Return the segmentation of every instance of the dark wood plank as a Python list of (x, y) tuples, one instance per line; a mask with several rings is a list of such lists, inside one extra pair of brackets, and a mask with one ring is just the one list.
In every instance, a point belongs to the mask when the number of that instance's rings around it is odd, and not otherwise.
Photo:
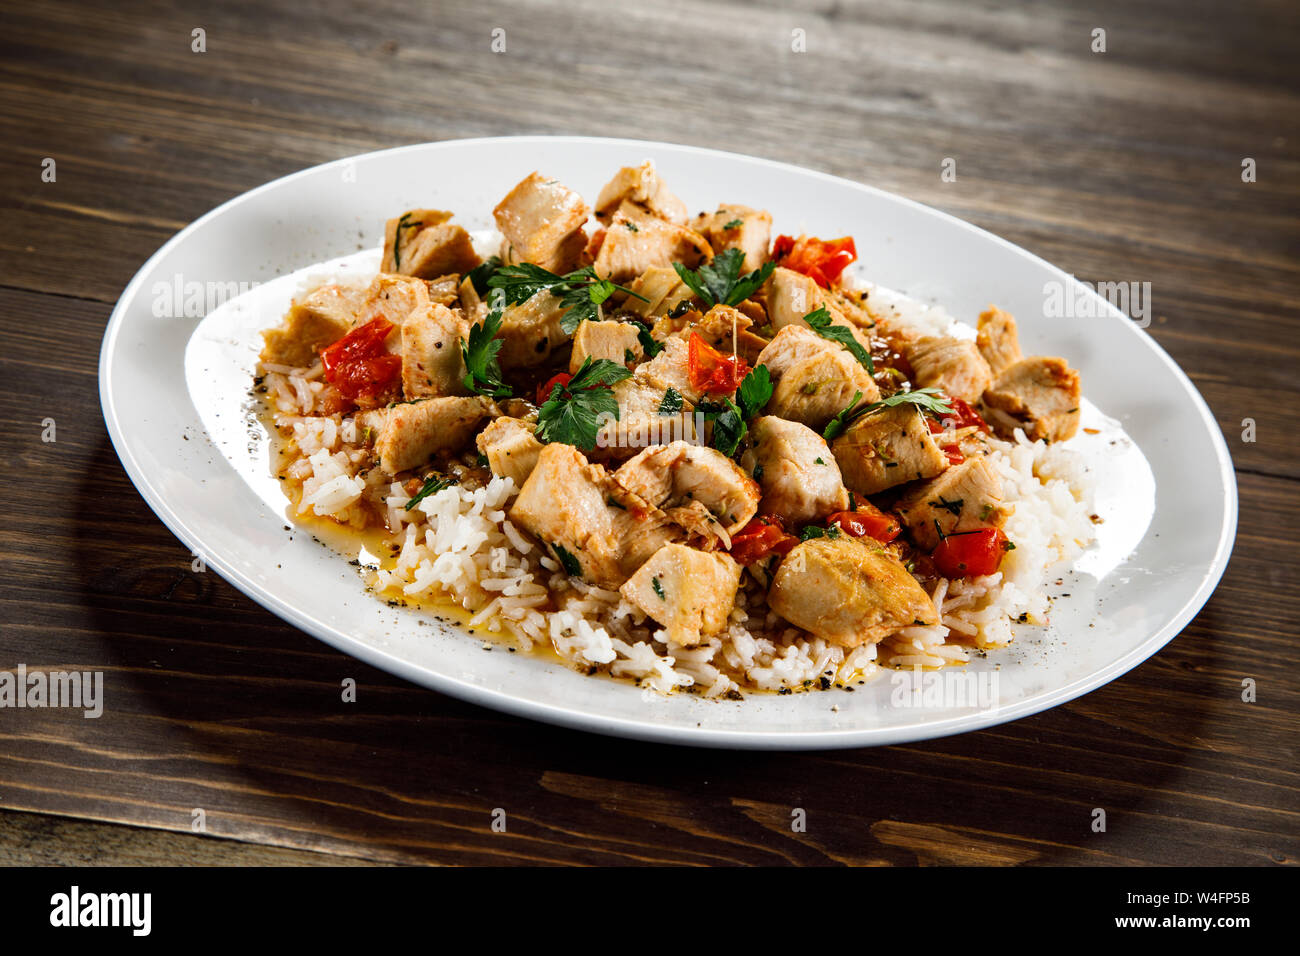
[[(123, 839), (96, 825), (9, 813), (0, 817), (10, 860), (82, 861), (86, 842), (109, 839), (115, 859), (149, 861), (171, 852), (196, 862), (308, 851), (368, 861), (472, 863), (1294, 863), (1300, 850), (1294, 744), (1297, 588), (1293, 531), (1300, 517), (1300, 455), (1289, 433), (1295, 400), (1300, 172), (1296, 46), (1300, 10), (1282, 2), (981, 5), (958, 3), (685, 2), (663, 10), (585, 2), (369, 4), (364, 11), (326, 2), (138, 3), (111, 10), (66, 0), (8, 10), (0, 48), (0, 196), (0, 318), (7, 346), (0, 358), (0, 493), (9, 504), (0, 537), (0, 663), (104, 669), (114, 703), (99, 721), (55, 711), (0, 711), (0, 808), (183, 833)], [(605, 739), (523, 722), (422, 691), (342, 656), (271, 617), (211, 573), (200, 573), (127, 482), (102, 428), (94, 373), (100, 333), (119, 290), (162, 240), (214, 205), (268, 179), (361, 150), (430, 139), (529, 132), (570, 132), (666, 139), (769, 156), (879, 185), (954, 213), (1011, 239), (1084, 279), (1152, 282), (1155, 336), (1198, 384), (1224, 430), (1240, 473), (1242, 531), (1221, 588), (1179, 639), (1132, 673), (1070, 705), (980, 734), (867, 752), (786, 755), (698, 752)], [(340, 677), (357, 677), (363, 694), (345, 720), (335, 705)], [(188, 836), (193, 808), (205, 808), (210, 839)], [(1088, 52), (1092, 27), (1108, 29), (1108, 53)], [(208, 53), (189, 52), (192, 27), (208, 29)], [(508, 53), (488, 52), (494, 26), (507, 29)], [(58, 420), (58, 443), (39, 441), (44, 416)], [(793, 28), (807, 30), (809, 54), (789, 51)], [(808, 833), (790, 832), (792, 808), (808, 810)], [(1259, 182), (1241, 183), (1240, 161), (1257, 159)], [(1108, 833), (1090, 831), (1092, 808), (1108, 810)], [(56, 157), (58, 183), (41, 183), (40, 163)], [(938, 164), (956, 157), (958, 181), (942, 183)], [(1258, 681), (1259, 701), (1240, 701), (1242, 678)], [(507, 833), (489, 829), (495, 807), (508, 812)], [(1244, 418), (1258, 422), (1257, 442), (1239, 440)]]
[(313, 853), (207, 837), (202, 835), (97, 823), (33, 813), (0, 812), (0, 866), (351, 866), (372, 865), (376, 862), (337, 854)]

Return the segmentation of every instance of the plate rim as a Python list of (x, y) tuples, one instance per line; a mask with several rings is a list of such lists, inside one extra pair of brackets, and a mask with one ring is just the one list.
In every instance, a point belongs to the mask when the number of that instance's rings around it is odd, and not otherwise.
[[(1057, 707), (1109, 683), (1141, 664), (1180, 634), (1214, 593), (1230, 561), (1238, 523), (1238, 489), (1231, 455), (1219, 424), (1195, 384), (1152, 335), (1130, 322), (1125, 326), (1167, 367), (1189, 395), (1214, 448), (1223, 490), (1224, 515), (1210, 565), (1203, 570), (1198, 587), (1169, 620), (1126, 654), (1103, 667), (1043, 695), (990, 710), (902, 727), (804, 731), (756, 731), (657, 725), (653, 722), (570, 710), (424, 670), (402, 658), (322, 626), (304, 616), (219, 555), (205, 553), (205, 562), (240, 592), (287, 623), (343, 653), (410, 682), (472, 704), (566, 728), (644, 741), (710, 748), (762, 750), (831, 750), (914, 742), (985, 729)], [(405, 152), (491, 144), (607, 144), (745, 161), (783, 174), (796, 173), (898, 202), (940, 218), (946, 226), (970, 231), (1042, 266), (1061, 279), (1076, 283), (1074, 277), (1036, 254), (996, 234), (932, 206), (869, 184), (785, 162), (724, 150), (651, 140), (575, 135), (522, 135), (452, 139), (409, 144), (350, 155), (292, 172), (242, 192), (211, 209), (169, 238), (139, 267), (117, 298), (104, 330), (97, 371), (101, 409), (112, 446), (136, 490), (171, 533), (192, 550), (199, 550), (200, 535), (168, 504), (130, 451), (114, 401), (111, 359), (125, 319), (126, 307), (156, 262), (206, 224), (229, 209), (291, 181), (360, 160)]]

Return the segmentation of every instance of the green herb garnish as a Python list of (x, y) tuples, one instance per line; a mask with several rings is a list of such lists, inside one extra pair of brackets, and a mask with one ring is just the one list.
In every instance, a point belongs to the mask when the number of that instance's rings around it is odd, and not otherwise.
[(501, 260), (499, 256), (493, 255), (470, 271), (468, 275), (474, 289), (479, 296), (486, 296), (489, 290), (489, 284), (490, 280), (501, 266)]
[(532, 263), (501, 266), (488, 281), (490, 288), (503, 290), (506, 305), (516, 305), (527, 301), (540, 292), (547, 291), (558, 297), (566, 311), (561, 318), (561, 329), (571, 335), (584, 320), (596, 320), (600, 318), (600, 306), (617, 291), (622, 291), (642, 301), (649, 302), (644, 297), (597, 275), (592, 267), (588, 266), (561, 276)]
[(956, 414), (949, 401), (937, 388), (929, 387), (910, 391), (901, 391), (875, 402), (867, 404), (855, 409), (862, 396), (860, 391), (855, 391), (854, 397), (847, 406), (831, 420), (823, 431), (823, 437), (829, 442), (844, 432), (852, 422), (870, 413), (883, 408), (912, 404), (923, 410), (939, 416)]
[(929, 502), (931, 506), (944, 509), (956, 517), (960, 518), (964, 504), (964, 499), (957, 499), (949, 500), (939, 496), (938, 500)]
[(407, 222), (412, 214), (409, 212), (402, 215), (399, 220), (395, 231), (393, 252), (394, 256), (394, 265), (395, 269), (400, 268), (400, 248), (402, 240), (402, 235), (404, 230), (418, 227), (423, 225), (423, 221)]
[(582, 577), (582, 566), (575, 556), (558, 543), (552, 543), (551, 547), (565, 571), (569, 576), (578, 577)]
[(657, 413), (661, 416), (669, 416), (678, 414), (681, 410), (683, 401), (681, 394), (673, 388), (669, 387), (659, 405)]
[(652, 577), (652, 587), (656, 595), (662, 600), (666, 600), (665, 593), (661, 585), (658, 577)]
[(736, 394), (737, 401), (746, 420), (755, 416), (764, 408), (773, 395), (773, 388), (769, 369), (764, 365), (758, 365), (749, 372), (742, 382)]
[(740, 271), (745, 255), (740, 249), (728, 249), (714, 257), (711, 263), (702, 264), (698, 270), (692, 270), (677, 262), (673, 263), (673, 267), (683, 282), (708, 306), (719, 305), (736, 306), (758, 290), (775, 269), (775, 263), (769, 262), (741, 278)]
[(861, 365), (867, 369), (869, 373), (874, 374), (874, 365), (871, 355), (857, 340), (848, 326), (835, 325), (829, 312), (825, 307), (820, 307), (804, 317), (804, 320), (813, 331), (823, 338), (840, 344), (851, 352)]
[(417, 494), (410, 498), (403, 509), (408, 511), (429, 496), (458, 483), (454, 479), (438, 476), (428, 478)]
[(642, 347), (647, 360), (652, 359), (656, 356), (663, 350), (664, 346), (655, 339), (649, 330), (643, 327), (638, 327), (637, 338)]
[(747, 432), (747, 421), (759, 413), (770, 399), (773, 392), (769, 369), (761, 364), (748, 373), (736, 393), (736, 402), (724, 397), (720, 402), (705, 400), (698, 404), (697, 410), (704, 413), (706, 420), (713, 420), (712, 444), (714, 448), (728, 457), (732, 457)]
[(727, 457), (733, 456), (741, 440), (747, 432), (747, 426), (737, 405), (730, 398), (724, 398), (719, 402), (708, 400), (701, 401), (695, 408), (705, 416), (706, 421), (713, 421), (712, 446)]
[(631, 372), (624, 366), (606, 359), (594, 360), (589, 355), (576, 374), (566, 383), (553, 386), (550, 395), (539, 410), (536, 437), (546, 443), (561, 442), (585, 450), (591, 450), (595, 445), (602, 414), (611, 414), (615, 420), (619, 419), (619, 406), (610, 386), (631, 376)]
[(726, 223), (722, 227), (722, 229), (727, 231), (738, 228), (743, 225), (743, 220), (739, 218), (735, 218)]
[(497, 337), (501, 327), (503, 312), (499, 309), (494, 309), (485, 317), (484, 321), (472, 327), (467, 340), (462, 340), (460, 344), (467, 373), (463, 380), (464, 386), (472, 392), (498, 399), (512, 397), (513, 389), (502, 380), (497, 354), (504, 343)]
[(807, 541), (814, 538), (824, 538), (834, 539), (838, 538), (842, 535), (842, 531), (838, 525), (832, 525), (827, 528), (823, 528), (819, 526), (811, 525), (803, 527), (798, 535), (801, 542)]

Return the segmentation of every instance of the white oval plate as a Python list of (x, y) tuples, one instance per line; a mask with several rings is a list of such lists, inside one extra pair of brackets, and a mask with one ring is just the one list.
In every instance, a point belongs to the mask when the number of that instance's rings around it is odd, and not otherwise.
[[(1195, 387), (1161, 348), (1132, 321), (1091, 292), (1096, 318), (1045, 318), (1045, 284), (1082, 289), (1070, 276), (1016, 246), (943, 213), (863, 185), (776, 162), (684, 146), (586, 137), (520, 137), (435, 143), (370, 153), (306, 170), (254, 189), (208, 213), (167, 242), (130, 281), (109, 320), (101, 352), (99, 391), (109, 434), (131, 479), (167, 527), (223, 577), (277, 615), (340, 650), (416, 683), (487, 707), (580, 729), (658, 741), (733, 748), (812, 749), (899, 743), (973, 730), (1032, 714), (1084, 694), (1136, 666), (1175, 636), (1209, 598), (1227, 563), (1236, 527), (1236, 483), (1223, 437)], [(383, 221), (396, 210), (418, 207), (450, 208), (469, 230), (492, 227), (490, 209), (515, 182), (538, 168), (591, 198), (616, 169), (649, 158), (693, 211), (730, 200), (769, 209), (778, 232), (855, 236), (863, 275), (882, 285), (937, 304), (968, 323), (991, 301), (1017, 315), (1027, 353), (1063, 355), (1082, 372), (1086, 422), (1104, 433), (1079, 443), (1098, 480), (1099, 541), (1062, 579), (1049, 628), (1022, 628), (1017, 644), (957, 670), (997, 677), (996, 698), (965, 706), (928, 699), (890, 673), (855, 690), (786, 695), (751, 694), (737, 702), (645, 693), (625, 682), (585, 677), (545, 658), (485, 649), (481, 640), (411, 610), (390, 608), (365, 592), (355, 569), (302, 531), (285, 532), (284, 502), (268, 473), (264, 434), (247, 416), (249, 377), (260, 344), (254, 332), (275, 323), (300, 279), (271, 280), (332, 259), (372, 266), (373, 256), (353, 255), (381, 244)], [(244, 284), (263, 284), (225, 309), (212, 307)]]

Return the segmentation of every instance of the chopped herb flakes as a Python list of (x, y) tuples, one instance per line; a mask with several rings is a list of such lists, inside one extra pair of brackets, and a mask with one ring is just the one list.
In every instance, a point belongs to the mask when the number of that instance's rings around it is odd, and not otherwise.
[(408, 222), (409, 219), (412, 214), (408, 212), (399, 219), (396, 229), (395, 229), (393, 250), (394, 258), (394, 267), (399, 269), (401, 264), (400, 253), (403, 236), (403, 231), (410, 229), (419, 227), (423, 225), (422, 221)]
[(944, 509), (956, 517), (960, 517), (964, 504), (964, 499), (958, 499), (948, 500), (940, 496), (937, 500), (929, 502), (932, 507)]
[(558, 543), (552, 543), (551, 547), (566, 573), (570, 576), (577, 577), (582, 577), (582, 568), (580, 563), (575, 556)]
[(421, 489), (404, 505), (404, 510), (408, 511), (429, 496), (436, 493), (457, 483), (454, 479), (438, 476), (433, 476), (426, 480)]

